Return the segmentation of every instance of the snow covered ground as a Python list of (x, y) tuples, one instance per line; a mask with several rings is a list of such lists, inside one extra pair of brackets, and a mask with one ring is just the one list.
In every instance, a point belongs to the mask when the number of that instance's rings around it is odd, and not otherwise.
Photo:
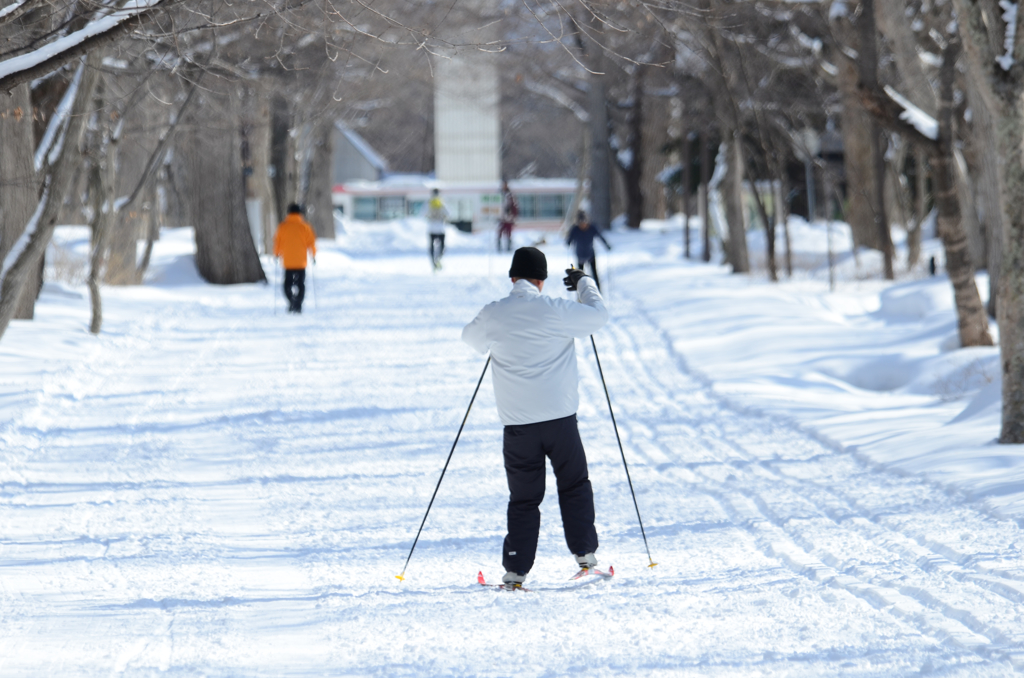
[[(649, 568), (591, 348), (579, 341), (582, 432), (595, 488), (602, 563), (615, 565), (615, 579), (574, 586), (553, 493), (546, 499), (538, 561), (528, 581), (535, 592), (515, 595), (477, 587), (476, 571), (499, 579), (505, 498), (498, 420), (488, 379), (482, 388), (403, 583), (394, 578), (400, 571), (484, 362), (459, 340), (459, 332), (483, 304), (506, 294), (509, 257), (489, 252), (490, 236), (451, 233), (443, 272), (430, 271), (422, 222), (384, 225), (350, 224), (336, 242), (322, 242), (303, 316), (288, 316), (276, 290), (262, 284), (215, 288), (196, 279), (188, 230), (166, 231), (157, 248), (151, 280), (143, 287), (104, 288), (106, 324), (100, 337), (88, 335), (88, 296), (73, 267), (87, 240), (79, 229), (60, 230), (65, 253), (46, 287), (33, 323), (12, 323), (0, 351), (0, 675), (300, 675), (1003, 676), (1024, 669), (1024, 459), (1019, 448), (991, 444), (998, 433), (998, 355), (994, 348), (957, 352), (948, 281), (922, 278), (889, 285), (870, 279), (871, 257), (842, 257), (838, 292), (830, 294), (821, 268), (780, 285), (681, 260), (681, 230), (668, 223), (610, 236), (615, 251), (599, 257), (613, 319), (596, 337), (656, 567)], [(820, 257), (824, 229), (794, 223), (801, 262)], [(554, 272), (568, 262), (563, 246), (545, 245)], [(520, 245), (540, 235), (519, 232)]]

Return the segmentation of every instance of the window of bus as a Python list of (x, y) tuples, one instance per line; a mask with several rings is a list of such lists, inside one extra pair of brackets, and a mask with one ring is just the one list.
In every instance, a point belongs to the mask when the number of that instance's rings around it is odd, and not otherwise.
[(357, 220), (368, 221), (373, 221), (377, 219), (377, 199), (374, 197), (355, 197), (353, 201), (353, 218)]
[(406, 201), (404, 196), (387, 196), (380, 199), (378, 218), (382, 220), (398, 219), (406, 216)]
[(568, 206), (572, 199), (572, 194), (523, 194), (517, 196), (520, 210), (520, 217), (524, 219), (560, 219), (564, 218)]

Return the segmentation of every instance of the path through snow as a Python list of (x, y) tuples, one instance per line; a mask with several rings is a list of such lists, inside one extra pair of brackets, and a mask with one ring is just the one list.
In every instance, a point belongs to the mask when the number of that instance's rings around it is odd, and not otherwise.
[[(582, 431), (595, 488), (602, 563), (615, 565), (616, 578), (578, 587), (565, 581), (574, 569), (562, 541), (556, 498), (548, 492), (531, 594), (512, 595), (475, 586), (476, 570), (498, 578), (506, 493), (500, 458), (500, 429), (488, 378), (479, 396), (403, 584), (396, 578), (484, 362), (459, 341), (459, 331), (483, 304), (507, 293), (506, 262), (484, 252), (480, 240), (458, 238), (442, 274), (432, 275), (417, 239), (389, 232), (359, 232), (322, 247), (304, 316), (274, 315), (269, 287), (212, 288), (181, 274), (151, 288), (108, 290), (108, 331), (98, 339), (75, 334), (70, 340), (90, 357), (27, 368), (22, 396), (5, 399), (0, 458), (0, 675), (9, 675), (415, 675), (887, 676), (928, 674), (999, 677), (1024, 668), (1024, 540), (1016, 522), (996, 520), (931, 483), (874, 469), (778, 419), (733, 410), (692, 374), (643, 305), (642, 275), (610, 278), (612, 322), (596, 336), (657, 567), (649, 571), (591, 348), (580, 341)], [(30, 325), (11, 330), (23, 340)]]

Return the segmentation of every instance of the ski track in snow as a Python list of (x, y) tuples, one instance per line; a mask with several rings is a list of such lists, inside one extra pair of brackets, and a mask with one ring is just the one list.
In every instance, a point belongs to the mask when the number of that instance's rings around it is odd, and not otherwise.
[[(459, 332), (483, 304), (507, 294), (508, 285), (483, 252), (449, 252), (444, 273), (432, 275), (420, 249), (375, 255), (375, 242), (344, 245), (323, 244), (303, 316), (273, 315), (270, 289), (259, 285), (220, 289), (195, 284), (161, 288), (161, 299), (133, 317), (113, 317), (88, 357), (42, 374), (39, 392), (18, 401), (0, 434), (0, 675), (407, 675), (894, 676), (898, 675), (1005, 676), (1024, 669), (1024, 562), (1021, 529), (920, 478), (884, 473), (782, 421), (737, 411), (695, 378), (642, 307), (643, 289), (610, 278), (612, 323), (595, 335), (656, 566), (649, 569), (590, 343), (577, 342), (581, 377), (580, 425), (595, 489), (602, 565), (615, 565), (616, 578), (577, 586), (565, 581), (576, 570), (563, 543), (550, 473), (537, 563), (526, 584), (536, 592), (514, 595), (478, 587), (475, 572), (498, 579), (506, 493), (500, 455), (500, 428), (488, 377), (483, 385), (403, 583), (396, 580), (484, 361), (459, 341)], [(108, 290), (109, 298), (130, 299), (132, 290)]]

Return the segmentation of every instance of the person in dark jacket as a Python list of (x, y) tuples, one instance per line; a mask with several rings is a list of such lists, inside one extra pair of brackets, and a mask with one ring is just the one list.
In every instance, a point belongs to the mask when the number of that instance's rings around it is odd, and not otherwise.
[(506, 239), (507, 245), (507, 251), (512, 251), (512, 233), (519, 211), (518, 201), (510, 189), (507, 181), (503, 181), (501, 195), (502, 212), (499, 221), (497, 244), (497, 249), (500, 253), (502, 249), (502, 238)]
[(596, 255), (594, 247), (594, 239), (598, 237), (608, 250), (613, 249), (597, 228), (591, 225), (587, 219), (585, 212), (578, 211), (576, 221), (567, 236), (566, 245), (575, 246), (576, 257), (580, 269), (585, 269), (585, 264), (589, 265), (591, 275), (600, 290), (600, 284), (596, 264)]

